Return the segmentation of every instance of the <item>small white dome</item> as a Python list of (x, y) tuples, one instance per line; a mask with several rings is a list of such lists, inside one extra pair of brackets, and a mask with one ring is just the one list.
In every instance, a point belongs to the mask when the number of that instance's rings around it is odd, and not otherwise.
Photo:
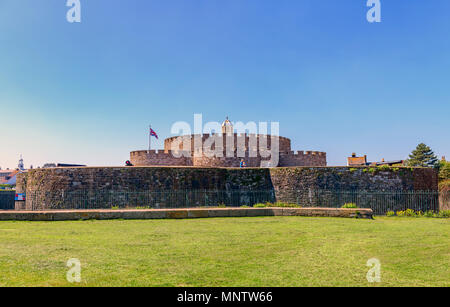
[(228, 116), (225, 121), (222, 124), (222, 133), (228, 135), (233, 134), (233, 126), (231, 122), (229, 121)]
[(232, 126), (232, 123), (229, 121), (228, 116), (225, 121), (222, 123), (222, 127)]

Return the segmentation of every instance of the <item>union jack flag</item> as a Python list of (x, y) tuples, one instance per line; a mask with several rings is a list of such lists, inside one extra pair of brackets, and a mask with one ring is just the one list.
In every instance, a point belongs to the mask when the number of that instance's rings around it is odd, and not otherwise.
[(150, 135), (156, 137), (157, 140), (158, 138), (158, 136), (155, 131), (151, 128), (150, 129)]

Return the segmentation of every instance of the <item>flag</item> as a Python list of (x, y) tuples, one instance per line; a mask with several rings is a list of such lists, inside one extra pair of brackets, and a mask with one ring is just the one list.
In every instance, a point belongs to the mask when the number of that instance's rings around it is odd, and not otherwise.
[(150, 135), (156, 137), (154, 138), (158, 139), (158, 136), (155, 131), (151, 128), (150, 129)]

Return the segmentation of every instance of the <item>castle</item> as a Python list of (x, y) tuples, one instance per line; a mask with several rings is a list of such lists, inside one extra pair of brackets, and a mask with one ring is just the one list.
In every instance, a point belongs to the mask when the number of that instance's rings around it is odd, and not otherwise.
[(306, 166), (327, 166), (326, 152), (308, 151), (301, 151), (295, 152), (291, 150), (291, 141), (287, 137), (259, 134), (235, 133), (232, 123), (227, 119), (222, 123), (222, 133), (218, 134), (188, 135), (171, 137), (164, 140), (164, 151), (149, 150), (131, 151), (130, 156), (131, 163), (136, 166), (184, 166), (207, 167), (239, 167), (243, 161), (247, 167), (283, 167)]

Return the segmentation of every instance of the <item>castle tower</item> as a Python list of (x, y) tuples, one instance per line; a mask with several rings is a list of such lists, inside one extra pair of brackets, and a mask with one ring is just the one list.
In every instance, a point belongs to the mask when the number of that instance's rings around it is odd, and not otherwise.
[(227, 135), (233, 135), (234, 133), (234, 131), (232, 123), (229, 121), (228, 116), (227, 116), (225, 121), (222, 124), (222, 134)]
[(21, 154), (18, 165), (18, 169), (21, 171), (24, 171), (25, 170), (24, 165), (23, 159)]
[(243, 159), (247, 167), (284, 167), (307, 166), (327, 166), (326, 153), (313, 151), (303, 151), (295, 152), (291, 150), (291, 142), (289, 138), (264, 134), (235, 133), (232, 122), (227, 118), (222, 123), (219, 131), (215, 130), (213, 134), (205, 133), (201, 135), (195, 134), (170, 137), (164, 140), (164, 152), (150, 151), (146, 150), (130, 152), (130, 162), (136, 166), (183, 166), (206, 167), (240, 167), (240, 163)]

